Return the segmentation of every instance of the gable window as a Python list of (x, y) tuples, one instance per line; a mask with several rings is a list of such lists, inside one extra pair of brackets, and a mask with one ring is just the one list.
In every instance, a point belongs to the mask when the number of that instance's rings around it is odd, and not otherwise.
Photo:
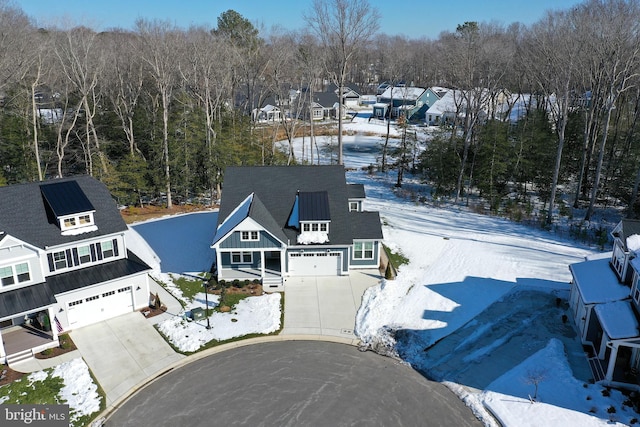
[(241, 234), (241, 241), (257, 241), (259, 240), (258, 235), (259, 237), (258, 231), (242, 231)]
[(81, 264), (87, 263), (91, 261), (90, 247), (88, 246), (82, 246), (77, 248), (78, 256), (79, 260)]
[(29, 268), (29, 264), (26, 262), (11, 266), (0, 267), (0, 282), (3, 286), (7, 286), (12, 285), (18, 283), (22, 283), (27, 282), (31, 280), (30, 275)]
[(359, 204), (356, 200), (356, 202), (349, 202), (349, 210), (350, 212), (359, 211)]
[(9, 267), (0, 267), (0, 281), (4, 287), (5, 286), (11, 285), (15, 283), (15, 280), (13, 274), (13, 270), (11, 266), (7, 266)]
[(252, 252), (232, 252), (231, 257), (231, 262), (235, 264), (251, 264), (253, 259)]
[(61, 252), (56, 252), (53, 254), (53, 258), (54, 264), (56, 270), (66, 268), (67, 266), (67, 262), (66, 255), (65, 251), (59, 251)]
[(353, 248), (353, 259), (373, 259), (373, 242), (355, 242)]
[(17, 278), (19, 283), (27, 282), (27, 281), (31, 280), (30, 277), (29, 267), (28, 263), (24, 262), (24, 263), (17, 264), (15, 267), (16, 273)]

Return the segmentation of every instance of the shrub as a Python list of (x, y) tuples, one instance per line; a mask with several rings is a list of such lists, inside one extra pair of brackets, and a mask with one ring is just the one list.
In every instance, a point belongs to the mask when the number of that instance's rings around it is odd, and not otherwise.
[(72, 347), (72, 343), (68, 335), (69, 334), (59, 335), (60, 348), (64, 350), (67, 350), (71, 348)]
[(53, 350), (49, 348), (50, 349), (46, 349), (41, 352), (41, 355), (45, 356), (49, 356), (53, 354)]

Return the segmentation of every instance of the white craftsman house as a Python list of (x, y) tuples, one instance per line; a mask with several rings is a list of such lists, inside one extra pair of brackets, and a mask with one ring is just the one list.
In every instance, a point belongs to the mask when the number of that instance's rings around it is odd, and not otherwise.
[(346, 184), (344, 166), (273, 166), (269, 167), (231, 167), (226, 170), (217, 230), (211, 247), (216, 251), (215, 273), (218, 280), (260, 280), (267, 291), (283, 290), (287, 276), (325, 276), (348, 275), (351, 269), (377, 269), (380, 263), (383, 236), (378, 212), (363, 211), (364, 187), (360, 184)]
[(126, 248), (125, 233), (127, 228), (107, 188), (100, 182), (88, 176), (0, 187), (0, 296), (0, 362), (10, 364), (33, 356), (36, 352), (58, 345), (58, 334), (148, 306), (149, 300), (148, 266)]
[(588, 260), (570, 265), (570, 269), (573, 277), (570, 295), (570, 308), (587, 355), (595, 380), (611, 386), (640, 390), (640, 322), (640, 260), (637, 256), (640, 252), (640, 221), (625, 219), (618, 224), (611, 233), (614, 240), (613, 249), (610, 257)]

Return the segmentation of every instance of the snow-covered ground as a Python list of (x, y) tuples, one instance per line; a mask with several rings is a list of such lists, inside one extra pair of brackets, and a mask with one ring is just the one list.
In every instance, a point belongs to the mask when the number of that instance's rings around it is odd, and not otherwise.
[(210, 308), (218, 305), (219, 296), (198, 293), (190, 299), (184, 296), (174, 280), (181, 277), (192, 280), (209, 271), (213, 261), (213, 251), (210, 246), (215, 230), (217, 219), (217, 212), (203, 212), (162, 218), (134, 224), (126, 237), (131, 249), (154, 268), (152, 275), (156, 280), (164, 284), (168, 291), (177, 298), (185, 303), (182, 315), (170, 317), (158, 324), (158, 328), (176, 348), (184, 352), (193, 352), (212, 340), (222, 341), (250, 334), (268, 334), (280, 329), (281, 311), (281, 298), (279, 293), (274, 294), (248, 297), (238, 303), (232, 312), (224, 313), (214, 312), (209, 318), (209, 330), (206, 320), (191, 321), (189, 317), (190, 311), (197, 307), (205, 309), (207, 300)]
[[(375, 163), (379, 149), (386, 126), (368, 122), (366, 114), (360, 113), (353, 122), (344, 127), (351, 133), (344, 138), (345, 166), (356, 169), (346, 176), (350, 183), (364, 183), (367, 193), (365, 209), (380, 211), (384, 226), (385, 244), (409, 257), (410, 263), (402, 267), (396, 281), (386, 281), (366, 292), (357, 318), (356, 334), (373, 348), (390, 351), (428, 376), (444, 382), (466, 402), (486, 425), (495, 426), (494, 416), (505, 426), (587, 426), (635, 423), (638, 414), (622, 403), (627, 399), (620, 393), (588, 382), (589, 372), (571, 321), (563, 323), (560, 316), (565, 312), (570, 280), (569, 264), (581, 261), (596, 250), (557, 237), (550, 233), (525, 227), (502, 219), (475, 214), (456, 207), (436, 208), (412, 201), (405, 192), (394, 190), (395, 175), (369, 174), (361, 168)], [(408, 176), (405, 187), (420, 191), (422, 185)], [(298, 159), (302, 158), (302, 138), (294, 141), (294, 151)], [(335, 138), (317, 137), (318, 145), (335, 144)], [(330, 161), (326, 156), (319, 162), (325, 164)], [(429, 131), (421, 129), (422, 138)]]

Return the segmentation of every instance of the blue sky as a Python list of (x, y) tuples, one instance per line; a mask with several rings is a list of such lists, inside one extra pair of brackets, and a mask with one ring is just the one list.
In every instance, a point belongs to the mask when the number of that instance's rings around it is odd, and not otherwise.
[[(303, 14), (311, 9), (311, 0), (140, 0), (12, 0), (18, 6), (41, 27), (64, 20), (75, 25), (81, 24), (100, 30), (116, 27), (130, 29), (137, 18), (168, 20), (183, 29), (193, 24), (215, 27), (218, 16), (226, 10), (233, 9), (259, 27), (260, 23), (267, 28), (277, 25), (289, 30), (299, 29), (304, 26)], [(437, 38), (441, 31), (454, 31), (457, 25), (466, 21), (495, 22), (507, 25), (517, 21), (528, 25), (541, 18), (548, 9), (567, 9), (582, 2), (578, 0), (408, 0), (402, 2), (390, 0), (369, 0), (370, 4), (378, 9), (382, 17), (381, 32), (391, 35), (405, 35), (411, 38)]]

